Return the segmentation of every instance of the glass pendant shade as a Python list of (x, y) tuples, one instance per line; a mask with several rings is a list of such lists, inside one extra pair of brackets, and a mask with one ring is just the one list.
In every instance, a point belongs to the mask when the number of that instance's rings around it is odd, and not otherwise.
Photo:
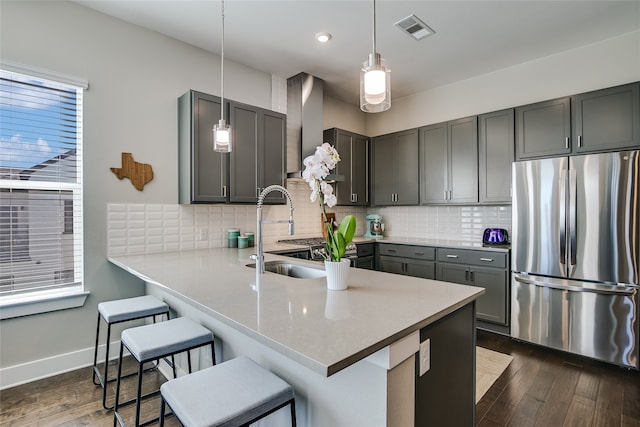
[(227, 125), (225, 120), (221, 119), (218, 124), (214, 125), (213, 129), (214, 151), (218, 152), (227, 153), (231, 152), (231, 127)]
[(379, 54), (373, 52), (362, 65), (360, 73), (360, 107), (362, 111), (371, 113), (380, 112), (388, 110), (391, 106), (390, 75), (390, 69), (386, 66), (385, 61), (381, 59)]

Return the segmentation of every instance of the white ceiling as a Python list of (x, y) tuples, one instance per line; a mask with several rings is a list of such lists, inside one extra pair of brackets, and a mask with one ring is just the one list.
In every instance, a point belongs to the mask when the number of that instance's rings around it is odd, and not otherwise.
[[(420, 1), (378, 0), (376, 4), (377, 24), (377, 49), (392, 70), (392, 98), (401, 97), (606, 39), (640, 29), (640, 1), (479, 1)], [(373, 2), (368, 0), (344, 1), (313, 1), (225, 0), (225, 58), (285, 78), (303, 71), (323, 79), (328, 93), (354, 105), (358, 105), (359, 67), (372, 50), (373, 18)], [(183, 0), (78, 0), (80, 4), (215, 53), (220, 54), (221, 4), (218, 0), (197, 1)], [(414, 13), (437, 33), (418, 42), (395, 28), (394, 23)], [(333, 34), (332, 41), (323, 45), (315, 41), (314, 35), (322, 30)]]

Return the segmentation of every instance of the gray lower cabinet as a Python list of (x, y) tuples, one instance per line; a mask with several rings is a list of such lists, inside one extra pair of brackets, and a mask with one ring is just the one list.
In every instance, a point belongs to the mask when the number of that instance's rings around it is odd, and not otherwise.
[(179, 137), (179, 200), (180, 204), (203, 203), (219, 203), (228, 201), (228, 155), (213, 151), (213, 126), (220, 120), (220, 98), (203, 93), (191, 90), (180, 97), (178, 101), (179, 121), (178, 125)]
[(420, 199), (421, 204), (478, 203), (478, 144), (477, 117), (473, 116), (444, 123), (427, 126), (420, 129), (420, 186), (421, 190)]
[(369, 242), (363, 243), (356, 243), (357, 251), (356, 267), (371, 270), (375, 270), (375, 243)]
[(381, 271), (398, 274), (429, 279), (436, 279), (435, 269), (436, 265), (435, 260), (435, 248), (409, 245), (387, 244), (379, 243), (377, 251), (377, 269)]
[(369, 137), (340, 129), (332, 128), (323, 131), (324, 141), (334, 145), (338, 152), (341, 158), (334, 171), (335, 174), (344, 177), (344, 181), (336, 181), (335, 186), (335, 191), (338, 205), (365, 206), (369, 206)]
[(417, 205), (419, 201), (419, 161), (418, 154), (419, 150), (418, 129), (407, 130), (374, 138), (372, 142), (372, 171), (371, 178), (372, 184), (373, 204), (377, 206), (402, 205)]
[(511, 203), (511, 169), (514, 158), (514, 108), (500, 111), (484, 114), (478, 116), (478, 131), (479, 167), (478, 171), (479, 187), (479, 203)]
[(486, 294), (477, 299), (476, 306), (478, 320), (508, 326), (509, 269), (507, 253), (488, 251), (459, 249), (437, 248), (437, 280), (482, 287), (486, 289)]
[[(230, 101), (229, 123), (232, 128), (233, 147), (230, 154), (229, 179), (229, 201), (233, 203), (256, 203), (260, 192), (270, 185), (278, 184), (284, 186), (286, 181), (286, 115), (237, 102)], [(281, 192), (275, 191), (266, 196), (265, 203), (285, 203), (285, 199)]]

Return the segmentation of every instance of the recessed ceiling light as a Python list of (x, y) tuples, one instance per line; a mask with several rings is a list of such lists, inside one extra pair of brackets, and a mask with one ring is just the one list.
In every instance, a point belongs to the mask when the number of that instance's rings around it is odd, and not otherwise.
[(321, 43), (325, 43), (329, 41), (332, 37), (333, 36), (329, 33), (325, 32), (320, 32), (315, 35), (316, 40)]

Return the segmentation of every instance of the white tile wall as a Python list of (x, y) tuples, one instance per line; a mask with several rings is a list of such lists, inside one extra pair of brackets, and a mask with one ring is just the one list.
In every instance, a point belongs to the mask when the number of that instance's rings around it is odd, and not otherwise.
[(369, 212), (382, 215), (385, 226), (385, 235), (396, 237), (414, 237), (434, 239), (466, 241), (477, 242), (481, 241), (484, 228), (491, 227), (497, 227), (504, 228), (511, 232), (511, 205), (501, 205), (499, 206), (432, 206), (369, 208)]
[[(150, 204), (127, 204), (109, 203), (107, 209), (108, 255), (155, 253), (202, 248), (222, 247), (227, 245), (227, 229), (238, 228), (243, 232), (256, 232), (256, 205), (172, 205)], [(316, 237), (322, 235), (321, 220), (321, 211), (317, 202), (313, 203), (309, 200), (310, 190), (307, 184), (300, 180), (289, 180), (287, 186), (293, 198), (294, 206), (295, 237)], [(338, 220), (349, 213), (357, 217), (357, 235), (363, 235), (364, 231), (366, 208), (337, 207), (326, 211), (336, 213)], [(263, 224), (263, 242), (271, 243), (288, 236), (288, 224)], [(263, 219), (288, 219), (290, 209), (285, 205), (270, 206), (266, 204), (263, 208)]]
[[(107, 205), (108, 231), (108, 255), (155, 253), (204, 248), (222, 247), (227, 245), (226, 233), (229, 228), (238, 228), (243, 232), (256, 232), (256, 205), (196, 205), (124, 204), (112, 203)], [(487, 227), (502, 227), (511, 232), (511, 205), (499, 206), (429, 206), (372, 208), (336, 207), (326, 211), (335, 212), (338, 220), (349, 213), (357, 217), (357, 236), (363, 235), (365, 231), (365, 213), (377, 213), (383, 216), (386, 235), (394, 237), (413, 237), (476, 242), (481, 241), (483, 229)], [(294, 204), (295, 237), (316, 237), (322, 235), (320, 206), (309, 200), (310, 191), (306, 183), (300, 180), (289, 180), (287, 186), (293, 198)], [(264, 242), (271, 243), (288, 236), (287, 224), (264, 224), (263, 229)], [(263, 208), (263, 219), (286, 219), (290, 213), (287, 205), (267, 206)]]

